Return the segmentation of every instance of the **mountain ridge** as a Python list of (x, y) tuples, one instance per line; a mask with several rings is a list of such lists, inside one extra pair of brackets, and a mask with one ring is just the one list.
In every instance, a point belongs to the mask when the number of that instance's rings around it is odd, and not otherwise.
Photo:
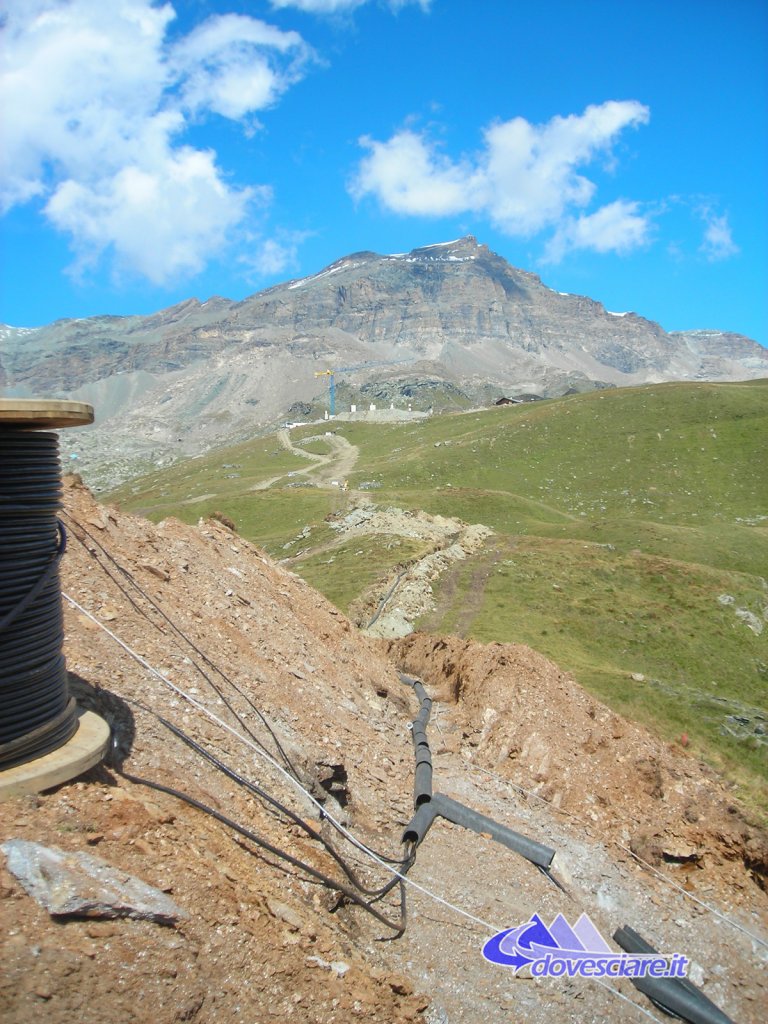
[(755, 341), (733, 333), (707, 330), (672, 332), (633, 312), (614, 313), (587, 296), (560, 293), (547, 287), (536, 274), (516, 268), (470, 235), (455, 240), (416, 248), (407, 253), (381, 254), (365, 251), (345, 255), (314, 274), (284, 282), (236, 301), (214, 296), (204, 301), (192, 298), (147, 316), (108, 316), (58, 321), (43, 328), (0, 328), (0, 389), (12, 398), (39, 394), (90, 401), (97, 407), (97, 433), (122, 452), (142, 448), (150, 463), (171, 456), (180, 444), (183, 455), (271, 428), (300, 409), (300, 415), (322, 415), (328, 378), (318, 379), (318, 372), (341, 367), (357, 367), (341, 379), (346, 401), (362, 401), (364, 384), (381, 383), (393, 404), (411, 404), (415, 387), (432, 409), (488, 404), (503, 394), (530, 393), (551, 397), (568, 391), (678, 380), (733, 380), (768, 376), (768, 352)]

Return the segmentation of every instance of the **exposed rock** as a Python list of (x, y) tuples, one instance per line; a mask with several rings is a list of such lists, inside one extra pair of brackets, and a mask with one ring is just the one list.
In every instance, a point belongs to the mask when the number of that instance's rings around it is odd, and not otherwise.
[(0, 349), (0, 382), (8, 395), (22, 397), (36, 393), (91, 401), (97, 409), (97, 424), (64, 441), (71, 457), (87, 456), (89, 482), (113, 484), (140, 470), (161, 467), (177, 458), (272, 427), (287, 417), (321, 415), (326, 406), (327, 380), (314, 374), (332, 367), (359, 367), (336, 375), (339, 394), (353, 402), (357, 396), (417, 409), (458, 407), (495, 402), (501, 392), (526, 400), (600, 387), (672, 380), (730, 380), (768, 376), (768, 352), (750, 338), (711, 331), (666, 333), (658, 324), (632, 313), (613, 314), (588, 297), (553, 292), (536, 275), (513, 267), (469, 235), (454, 242), (418, 248), (407, 254), (358, 253), (342, 258), (316, 274), (267, 289), (240, 301), (191, 299), (153, 315), (62, 320), (38, 329), (5, 328)]
[(761, 635), (764, 628), (764, 623), (758, 616), (746, 609), (738, 608), (735, 613), (738, 619), (745, 623), (745, 625), (757, 635)]
[(277, 900), (267, 897), (266, 902), (269, 911), (272, 916), (282, 921), (293, 931), (298, 931), (302, 926), (302, 919), (298, 913), (282, 901)]
[(13, 838), (0, 846), (7, 858), (8, 869), (21, 883), (29, 894), (52, 915), (62, 917), (72, 916), (105, 918), (126, 917), (149, 920), (166, 925), (173, 925), (188, 915), (164, 893), (135, 877), (114, 869), (102, 859), (83, 852), (65, 852), (58, 848)]

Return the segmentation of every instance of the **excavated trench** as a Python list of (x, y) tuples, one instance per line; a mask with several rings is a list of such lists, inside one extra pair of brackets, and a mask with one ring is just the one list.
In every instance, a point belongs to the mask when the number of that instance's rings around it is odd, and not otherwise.
[(416, 621), (435, 607), (433, 585), (440, 576), (457, 563), (477, 553), (494, 533), (491, 529), (481, 524), (468, 524), (458, 519), (431, 515), (419, 510), (405, 510), (391, 506), (379, 506), (360, 496), (351, 508), (329, 520), (329, 525), (337, 532), (339, 544), (354, 537), (385, 535), (422, 541), (429, 545), (430, 550), (424, 555), (393, 567), (385, 578), (379, 581), (359, 598), (350, 610), (351, 617), (366, 635), (376, 637), (400, 637), (412, 632)]
[(417, 633), (385, 642), (387, 652), (405, 672), (421, 678), (442, 708), (442, 743), (472, 762), (530, 790), (566, 812), (582, 815), (656, 866), (666, 863), (701, 869), (746, 869), (755, 886), (768, 889), (768, 835), (746, 821), (732, 804), (724, 803), (714, 774), (678, 745), (663, 746), (644, 729), (620, 717), (585, 691), (569, 676), (533, 649), (514, 644), (482, 644), (457, 637)]

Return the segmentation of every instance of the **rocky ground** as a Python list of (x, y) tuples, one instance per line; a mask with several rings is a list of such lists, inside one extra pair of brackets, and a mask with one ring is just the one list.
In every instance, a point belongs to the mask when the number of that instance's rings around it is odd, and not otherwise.
[(431, 547), (427, 554), (394, 571), (390, 577), (380, 582), (356, 604), (353, 616), (368, 636), (387, 638), (401, 637), (412, 633), (415, 621), (435, 607), (433, 584), (450, 567), (476, 553), (494, 532), (482, 524), (467, 524), (455, 518), (431, 515), (423, 511), (379, 506), (357, 491), (351, 508), (328, 522), (336, 530), (341, 543), (355, 536), (374, 535), (397, 536), (425, 541)]
[[(217, 521), (191, 528), (171, 520), (157, 526), (101, 506), (72, 478), (65, 492), (70, 540), (62, 576), (67, 608), (65, 653), (77, 695), (111, 722), (118, 742), (112, 762), (52, 791), (0, 805), (0, 841), (18, 837), (96, 856), (170, 894), (187, 915), (174, 927), (136, 920), (53, 919), (24, 892), (0, 857), (0, 1015), (10, 1022), (225, 1022), (298, 1021), (555, 1022), (662, 1019), (661, 1013), (624, 981), (610, 991), (594, 982), (520, 979), (482, 960), (482, 944), (496, 930), (562, 912), (571, 922), (585, 909), (605, 936), (628, 923), (664, 952), (682, 952), (693, 960), (691, 978), (736, 1021), (755, 1024), (765, 1018), (768, 921), (766, 836), (746, 823), (724, 784), (682, 748), (666, 746), (602, 706), (534, 650), (416, 634), (392, 641), (367, 638), (310, 587)], [(491, 840), (438, 820), (420, 846), (407, 890), (407, 927), (402, 937), (347, 899), (188, 804), (136, 781), (143, 778), (182, 789), (317, 871), (345, 883), (343, 874), (317, 837), (329, 838), (370, 888), (391, 877), (383, 863), (354, 848), (332, 827), (331, 818), (386, 857), (401, 857), (400, 835), (412, 812), (413, 753), (408, 725), (418, 709), (414, 694), (398, 680), (398, 667), (420, 675), (437, 701), (430, 726), (437, 789), (556, 849), (555, 884), (533, 866)], [(167, 730), (160, 715), (291, 810), (294, 821), (250, 795)], [(391, 922), (399, 917), (397, 890), (374, 907)], [(289, 780), (288, 762), (312, 799)]]

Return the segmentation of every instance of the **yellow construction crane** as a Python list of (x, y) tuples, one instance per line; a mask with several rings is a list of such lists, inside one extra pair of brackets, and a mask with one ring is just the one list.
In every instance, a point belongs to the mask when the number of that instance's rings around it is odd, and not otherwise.
[(335, 416), (335, 378), (336, 374), (348, 372), (375, 366), (381, 366), (392, 365), (400, 363), (410, 362), (413, 360), (407, 359), (400, 359), (396, 360), (382, 360), (370, 361), (352, 366), (342, 367), (320, 371), (315, 371), (315, 378), (324, 376), (328, 377), (329, 389), (329, 414), (331, 417)]
[(335, 373), (336, 371), (328, 369), (323, 371), (315, 371), (315, 378), (327, 376), (329, 385), (329, 416), (335, 416)]

